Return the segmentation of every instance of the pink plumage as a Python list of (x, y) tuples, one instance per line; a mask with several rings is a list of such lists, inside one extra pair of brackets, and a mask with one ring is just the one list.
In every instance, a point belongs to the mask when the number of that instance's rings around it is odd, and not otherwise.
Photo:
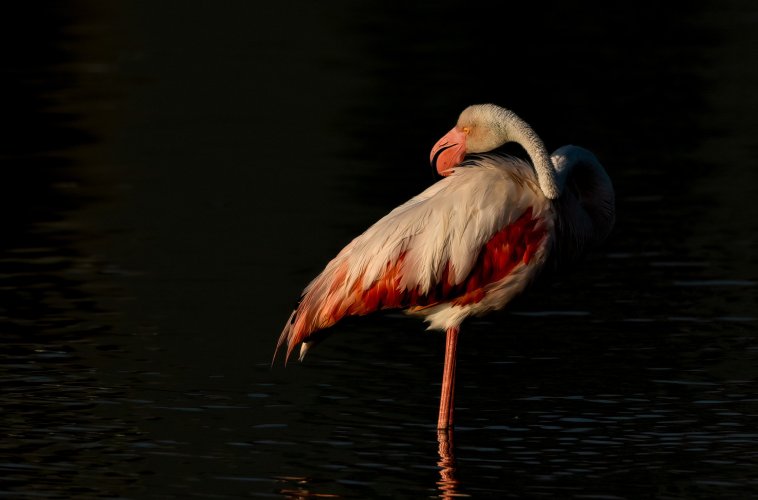
[[(286, 358), (301, 344), (301, 360), (307, 350), (311, 334), (332, 326), (346, 316), (364, 315), (383, 309), (401, 309), (424, 318), (431, 328), (449, 332), (438, 428), (451, 427), (455, 344), (461, 323), (468, 317), (501, 309), (516, 295), (522, 292), (544, 267), (552, 253), (564, 251), (579, 256), (587, 245), (602, 240), (613, 226), (614, 199), (611, 183), (595, 156), (580, 147), (564, 146), (550, 157), (535, 132), (512, 112), (494, 105), (474, 105), (463, 111), (457, 125), (432, 148), (432, 162), (444, 178), (386, 215), (347, 245), (304, 290), (301, 299), (278, 338), (277, 351), (286, 345)], [(533, 163), (516, 158), (487, 152), (511, 140), (523, 145)], [(582, 171), (582, 176), (572, 176), (572, 171)]]

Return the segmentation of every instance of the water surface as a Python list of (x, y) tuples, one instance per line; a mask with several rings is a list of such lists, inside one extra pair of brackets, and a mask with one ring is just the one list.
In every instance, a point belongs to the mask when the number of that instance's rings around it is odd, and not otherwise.
[[(14, 125), (0, 142), (3, 236), (0, 260), (0, 315), (2, 319), (0, 494), (11, 497), (291, 497), (414, 498), (435, 496), (585, 498), (748, 498), (758, 493), (758, 378), (756, 177), (756, 8), (738, 3), (695, 2), (686, 8), (628, 6), (581, 13), (561, 4), (497, 11), (451, 4), (388, 6), (380, 2), (268, 5), (233, 2), (223, 6), (76, 2), (68, 8), (23, 9), (4, 21), (4, 47), (17, 47), (2, 70), (7, 123)], [(466, 105), (490, 100), (514, 109), (535, 127), (551, 149), (570, 142), (594, 150), (613, 178), (618, 197), (618, 225), (608, 241), (573, 272), (532, 291), (502, 314), (468, 322), (460, 339), (456, 432), (439, 437), (435, 428), (444, 341), (416, 320), (392, 312), (343, 323), (301, 363), (271, 365), (274, 343), (301, 289), (343, 245), (391, 208), (429, 185), (428, 151)]]

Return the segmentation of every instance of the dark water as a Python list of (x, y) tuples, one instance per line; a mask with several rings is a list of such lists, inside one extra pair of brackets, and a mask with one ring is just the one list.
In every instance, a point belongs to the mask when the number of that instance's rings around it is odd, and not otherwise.
[[(680, 8), (638, 3), (581, 12), (559, 3), (488, 10), (475, 5), (366, 2), (313, 3), (77, 2), (58, 7), (22, 6), (2, 16), (2, 95), (5, 130), (0, 138), (0, 211), (3, 227), (0, 261), (1, 391), (0, 497), (285, 497), (420, 498), (437, 496), (583, 498), (745, 498), (758, 496), (758, 223), (756, 218), (758, 135), (758, 11), (751, 2), (694, 2)], [(596, 151), (616, 184), (618, 224), (608, 243), (572, 273), (522, 298), (505, 314), (466, 324), (460, 341), (456, 433), (438, 437), (435, 427), (444, 340), (415, 319), (389, 313), (343, 324), (302, 363), (270, 366), (275, 341), (300, 290), (342, 246), (377, 218), (432, 182), (427, 153), (466, 105), (487, 100), (512, 108), (533, 125), (551, 149), (572, 142)]]

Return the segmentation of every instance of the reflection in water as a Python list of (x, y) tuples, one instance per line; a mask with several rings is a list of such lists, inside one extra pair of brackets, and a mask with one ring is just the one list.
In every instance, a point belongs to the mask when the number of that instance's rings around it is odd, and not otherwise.
[(451, 427), (450, 429), (438, 429), (437, 433), (438, 439), (438, 450), (439, 460), (437, 464), (439, 468), (440, 479), (437, 483), (441, 498), (449, 498), (463, 496), (469, 496), (459, 494), (458, 489), (459, 484), (456, 478), (456, 468), (454, 444), (453, 439), (454, 431)]

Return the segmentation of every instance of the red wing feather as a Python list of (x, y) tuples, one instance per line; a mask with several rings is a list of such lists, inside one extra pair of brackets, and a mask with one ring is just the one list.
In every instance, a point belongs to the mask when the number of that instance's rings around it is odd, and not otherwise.
[(382, 275), (364, 290), (362, 277), (353, 281), (352, 287), (346, 291), (341, 291), (348, 272), (346, 263), (334, 273), (326, 299), (319, 302), (309, 301), (306, 293), (281, 335), (278, 347), (287, 342), (287, 359), (296, 345), (307, 338), (313, 332), (332, 326), (345, 316), (364, 315), (383, 309), (402, 308), (418, 309), (448, 301), (455, 305), (464, 305), (479, 302), (486, 295), (486, 286), (503, 279), (520, 263), (527, 264), (538, 249), (544, 238), (546, 232), (530, 206), (518, 219), (496, 232), (480, 250), (475, 264), (465, 280), (457, 284), (449, 283), (449, 263), (439, 278), (438, 283), (423, 294), (420, 285), (410, 289), (404, 288), (400, 285), (405, 261), (405, 253), (401, 254), (395, 262), (388, 262)]

